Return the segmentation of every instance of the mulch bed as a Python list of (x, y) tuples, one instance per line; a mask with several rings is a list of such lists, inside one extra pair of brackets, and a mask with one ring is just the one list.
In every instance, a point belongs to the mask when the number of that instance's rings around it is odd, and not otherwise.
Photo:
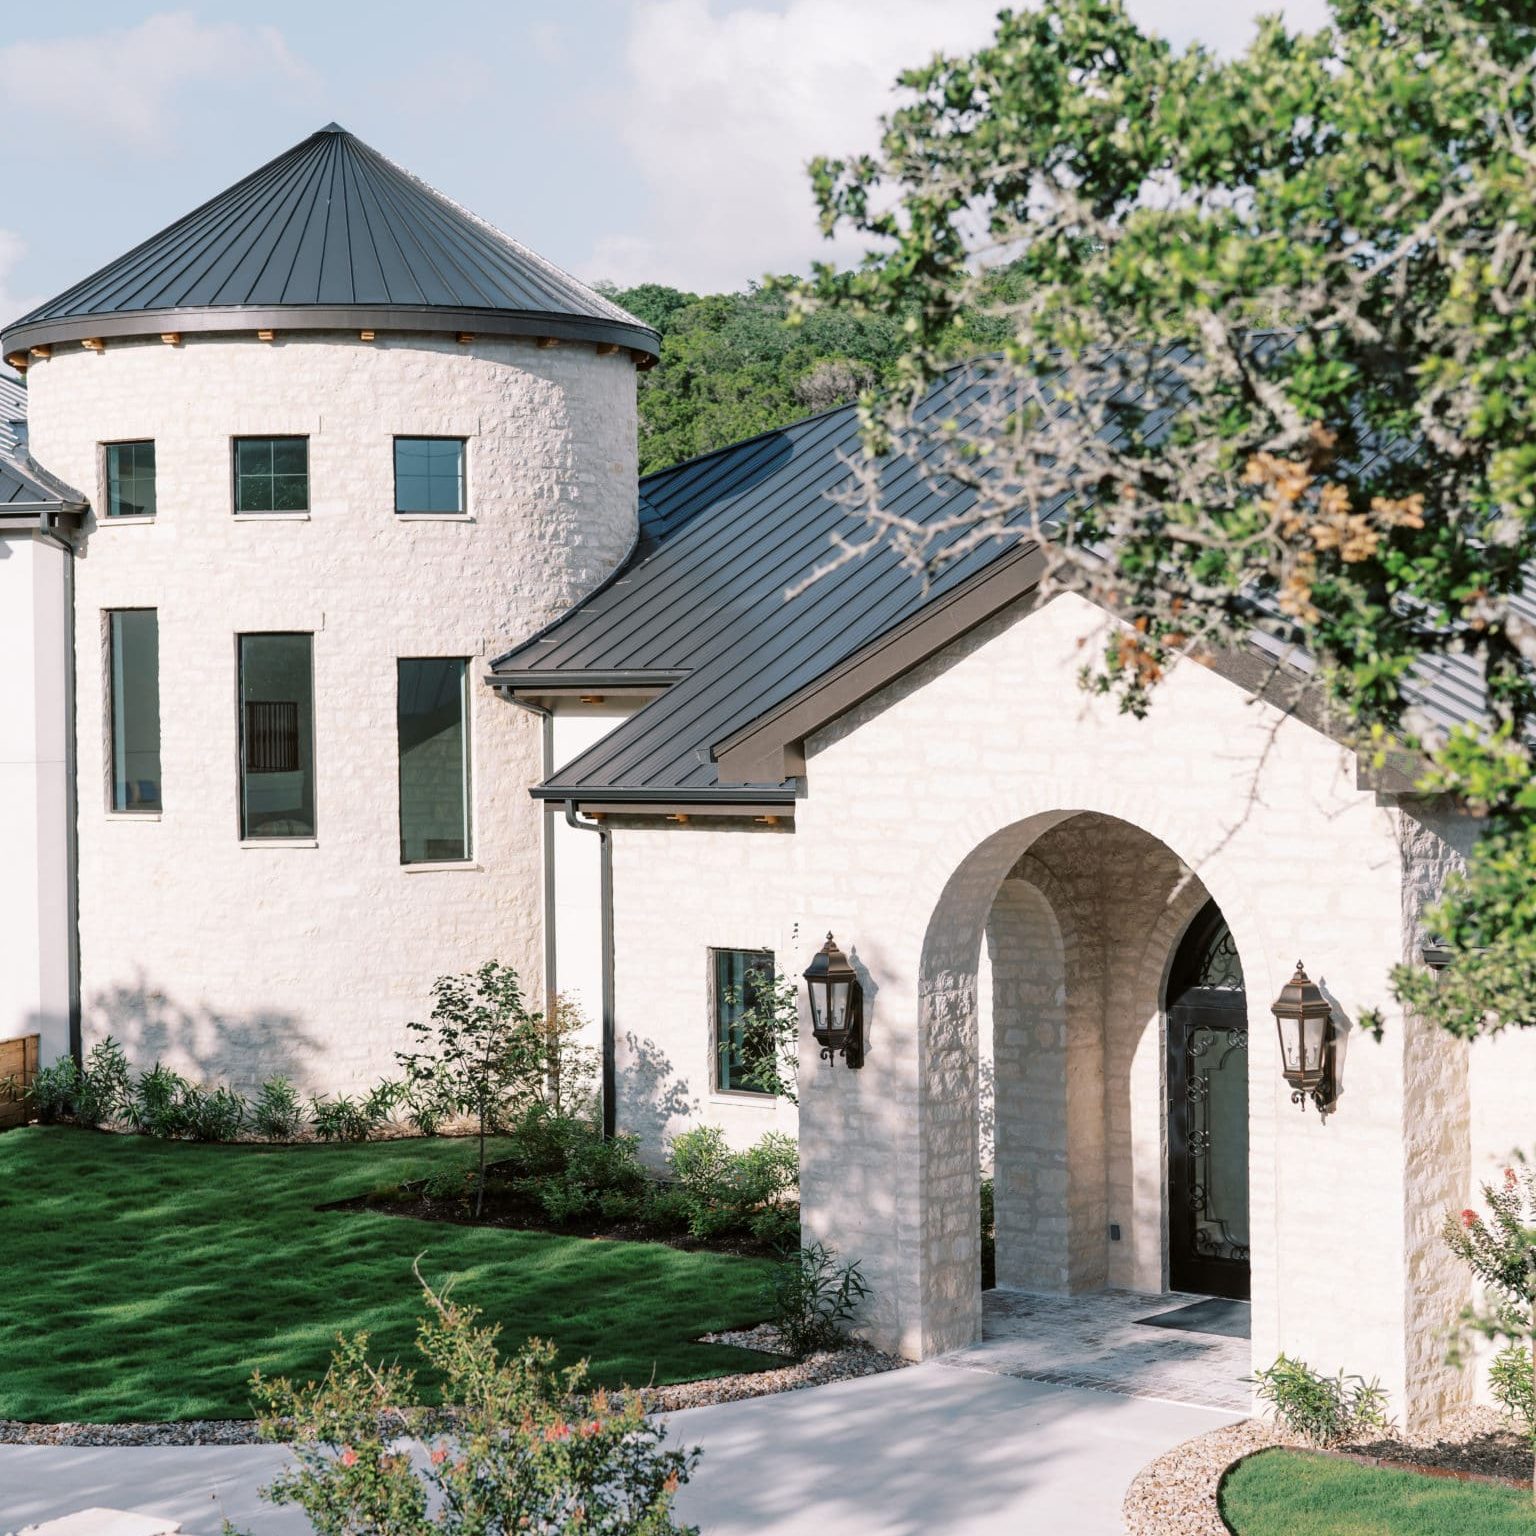
[(1320, 1454), (1337, 1455), (1362, 1464), (1432, 1476), (1530, 1487), (1532, 1459), (1531, 1443), (1515, 1432), (1498, 1412), (1487, 1408), (1473, 1408), (1446, 1420), (1432, 1435), (1416, 1437), (1393, 1435), (1319, 1451), (1263, 1420), (1249, 1419), (1183, 1442), (1142, 1469), (1127, 1491), (1122, 1511), (1129, 1536), (1230, 1536), (1230, 1529), (1218, 1511), (1218, 1491), (1223, 1477), (1236, 1462), (1261, 1450), (1278, 1446)]
[(459, 1198), (438, 1198), (403, 1185), (399, 1191), (364, 1195), (318, 1207), (324, 1210), (367, 1210), (382, 1214), (460, 1225), (536, 1231), (593, 1240), (661, 1243), (683, 1251), (701, 1250), (747, 1257), (782, 1258), (782, 1251), (747, 1234), (729, 1234), (700, 1239), (678, 1230), (637, 1219), (607, 1220), (599, 1215), (579, 1218), (569, 1222), (556, 1222), (538, 1205), (494, 1184), (488, 1186), (481, 1216), (475, 1217), (468, 1202)]

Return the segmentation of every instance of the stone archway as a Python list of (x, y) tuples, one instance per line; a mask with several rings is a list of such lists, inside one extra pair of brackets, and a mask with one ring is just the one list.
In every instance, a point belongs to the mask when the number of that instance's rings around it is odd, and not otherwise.
[(1201, 882), (1163, 841), (1126, 820), (1093, 811), (1036, 817), (992, 837), (955, 872), (927, 928), (920, 983), (923, 1056), (921, 1158), (929, 1216), (923, 1285), (925, 1353), (969, 1342), (980, 1325), (979, 1275), (961, 1225), (974, 1222), (976, 1170), (975, 1100), (979, 1035), (976, 972), (983, 941), (991, 964), (998, 1285), (1036, 1291), (1074, 1293), (1113, 1287), (1159, 1292), (1167, 1287), (1167, 1183), (1163, 989), (1178, 938), (1209, 897)]

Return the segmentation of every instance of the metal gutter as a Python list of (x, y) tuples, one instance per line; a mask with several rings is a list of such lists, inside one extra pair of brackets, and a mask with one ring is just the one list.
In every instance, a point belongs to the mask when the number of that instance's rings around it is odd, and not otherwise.
[(602, 1037), (601, 1058), (602, 1080), (602, 1132), (605, 1140), (612, 1140), (616, 1133), (616, 1030), (612, 852), (610, 831), (601, 824), (581, 819), (574, 799), (565, 802), (565, 819), (571, 827), (596, 833), (600, 840), (600, 941), (602, 976)]
[(659, 356), (656, 334), (646, 328), (605, 318), (469, 307), (379, 304), (235, 305), (175, 307), (43, 319), (13, 327), (2, 335), (4, 355), (16, 367), (31, 364), (30, 349), (96, 340), (134, 339), (159, 341), (163, 335), (233, 334), (272, 330), (280, 342), (284, 333), (367, 329), (377, 333), (448, 334), (521, 339), (549, 338), (629, 349), (643, 369), (654, 365)]

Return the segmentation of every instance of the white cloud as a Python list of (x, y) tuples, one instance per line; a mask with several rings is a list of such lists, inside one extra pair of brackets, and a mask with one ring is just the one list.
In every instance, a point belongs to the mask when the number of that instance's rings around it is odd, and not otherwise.
[(131, 27), (81, 36), (19, 41), (0, 47), (0, 78), (5, 79), (7, 104), (19, 120), (46, 124), (49, 136), (66, 134), (102, 149), (155, 148), (171, 141), (176, 124), (176, 97), (190, 85), (304, 83), (311, 78), (307, 67), (291, 53), (276, 27), (235, 23), (205, 24), (189, 11), (158, 13)]
[(43, 301), (44, 294), (20, 291), (15, 287), (14, 274), (27, 250), (26, 242), (14, 231), (0, 228), (0, 326), (30, 311)]
[[(601, 238), (580, 270), (584, 276), (626, 283), (655, 280), (705, 291), (735, 288), (767, 271), (803, 271), (813, 259), (851, 261), (858, 251), (846, 237), (824, 242), (818, 231), (805, 165), (816, 155), (872, 151), (878, 144), (878, 119), (895, 105), (894, 77), (936, 53), (971, 52), (991, 35), (1000, 0), (795, 0), (718, 12), (713, 0), (646, 0), (635, 5), (625, 58), (630, 85), (615, 126), (647, 193), (644, 224)], [(1291, 25), (1312, 26), (1326, 19), (1326, 0), (1202, 0), (1130, 0), (1138, 20), (1181, 44), (1196, 36), (1224, 52), (1241, 47), (1259, 13), (1283, 8)]]

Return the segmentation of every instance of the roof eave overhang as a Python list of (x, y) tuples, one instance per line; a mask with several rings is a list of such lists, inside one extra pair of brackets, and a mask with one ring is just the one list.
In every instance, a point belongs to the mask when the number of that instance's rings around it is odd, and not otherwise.
[(693, 817), (785, 821), (792, 820), (798, 791), (792, 786), (758, 787), (749, 786), (725, 791), (711, 789), (582, 787), (549, 783), (536, 786), (530, 792), (537, 801), (563, 803), (590, 816), (664, 817), (684, 821)]
[(564, 669), (498, 671), (493, 667), (483, 680), (491, 689), (516, 702), (566, 701), (588, 699), (595, 695), (604, 697), (653, 698), (688, 675), (684, 671), (661, 669)]
[(1035, 591), (1044, 572), (1046, 559), (1035, 542), (1016, 547), (906, 621), (892, 628), (761, 716), (710, 748), (722, 786), (789, 779), (805, 773), (805, 739), (988, 619)]
[(22, 321), (0, 335), (0, 352), (14, 366), (27, 367), (32, 348), (111, 339), (157, 339), (165, 335), (232, 334), (262, 330), (293, 333), (346, 330), (371, 330), (377, 333), (445, 333), (489, 337), (583, 342), (628, 350), (642, 368), (654, 365), (659, 352), (659, 337), (645, 327), (611, 319), (530, 312), (423, 305), (359, 304), (178, 307), (116, 313), (73, 315)]
[(78, 527), (88, 508), (85, 503), (41, 502), (13, 502), (0, 505), (0, 532), (35, 531), (53, 534), (61, 531), (70, 532)]

